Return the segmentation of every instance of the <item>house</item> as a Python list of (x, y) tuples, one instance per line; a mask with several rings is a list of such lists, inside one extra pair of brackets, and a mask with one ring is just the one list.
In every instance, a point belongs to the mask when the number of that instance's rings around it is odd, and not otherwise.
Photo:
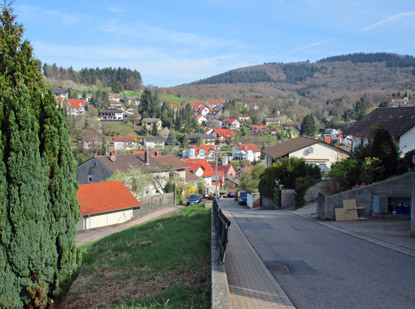
[(205, 124), (207, 122), (207, 118), (203, 115), (201, 114), (199, 115), (197, 114), (192, 116), (195, 117), (197, 121), (200, 125)]
[(66, 115), (74, 118), (77, 117), (84, 115), (85, 111), (85, 100), (73, 99), (68, 99), (65, 101)]
[(374, 137), (372, 130), (378, 126), (382, 127), (388, 131), (396, 141), (402, 155), (414, 149), (415, 149), (415, 106), (407, 107), (377, 108), (361, 120), (356, 123), (346, 131), (346, 134), (352, 136), (352, 151), (361, 144), (365, 145), (372, 141)]
[(130, 220), (133, 216), (133, 210), (138, 209), (141, 204), (121, 181), (111, 181), (107, 182), (84, 184), (80, 185), (77, 194), (78, 203), (80, 204), (80, 212), (81, 218), (77, 225), (77, 231), (84, 230), (122, 223)]
[(210, 134), (216, 138), (216, 143), (229, 143), (234, 136), (235, 136), (235, 132), (233, 130), (229, 129), (213, 129), (212, 133)]
[(117, 151), (124, 150), (132, 150), (137, 149), (139, 148), (139, 144), (137, 138), (131, 137), (127, 137), (117, 136), (113, 138), (114, 149)]
[(151, 130), (153, 127), (154, 123), (156, 124), (157, 128), (157, 130), (161, 130), (162, 128), (162, 123), (160, 118), (143, 118), (141, 121), (141, 125), (146, 127), (147, 130)]
[(250, 162), (259, 161), (261, 156), (261, 150), (256, 145), (251, 143), (249, 144), (239, 144), (232, 147), (232, 156), (234, 160), (249, 160)]
[(249, 110), (257, 110), (260, 108), (254, 103), (250, 103), (252, 104), (245, 104), (245, 108)]
[(205, 159), (209, 161), (215, 161), (216, 149), (214, 145), (189, 145), (188, 149), (183, 150), (182, 154), (183, 158), (196, 159)]
[(190, 144), (197, 144), (198, 142), (198, 141), (200, 135), (201, 143), (201, 144), (208, 145), (215, 145), (216, 138), (213, 136), (209, 134), (199, 134), (201, 135), (194, 134), (191, 134), (187, 135), (189, 143)]
[(201, 115), (206, 116), (209, 112), (209, 108), (208, 108), (204, 106), (199, 106), (201, 107), (197, 107), (193, 108), (194, 113), (198, 115)]
[(328, 144), (323, 141), (301, 136), (270, 147), (263, 150), (266, 160), (265, 167), (269, 166), (274, 162), (282, 158), (287, 157), (292, 158), (290, 157), (302, 158), (309, 164), (318, 166), (323, 173), (328, 172), (333, 164), (342, 160), (348, 157), (349, 153), (344, 150)]
[[(217, 167), (218, 176), (219, 180), (219, 184), (222, 186), (226, 186), (234, 188), (239, 184), (239, 182), (236, 178), (236, 172), (232, 164), (227, 163), (223, 165), (223, 161), (222, 164), (218, 164)], [(210, 164), (212, 168), (216, 171), (216, 164), (212, 161)]]
[(392, 99), (391, 102), (394, 106), (403, 107), (407, 105), (409, 101), (408, 98), (402, 98), (404, 99), (396, 98), (394, 99)]
[(264, 134), (265, 130), (268, 127), (265, 125), (252, 125), (251, 130), (252, 134)]
[(218, 100), (207, 100), (206, 104), (212, 107), (213, 108), (218, 105), (221, 106), (223, 106), (225, 102), (225, 100), (224, 99), (220, 99)]
[(162, 137), (145, 137), (144, 140), (144, 145), (147, 150), (159, 148), (164, 148), (166, 139)]
[(240, 124), (238, 120), (233, 118), (229, 118), (231, 119), (227, 119), (223, 121), (222, 122), (222, 128), (227, 129), (234, 129), (232, 130), (238, 129), (240, 128)]
[(136, 96), (125, 96), (123, 100), (125, 104), (129, 105), (138, 106), (140, 101), (139, 102), (139, 98)]
[(110, 109), (117, 109), (124, 110), (124, 108), (123, 103), (118, 100), (119, 101), (114, 100), (110, 100)]
[(223, 112), (220, 110), (210, 110), (208, 114), (205, 117), (209, 120), (214, 119), (218, 120), (220, 116), (220, 114)]
[(91, 129), (87, 129), (82, 131), (82, 145), (83, 149), (88, 150), (98, 150), (102, 148), (103, 146), (103, 139), (101, 135), (96, 131)]
[(211, 188), (212, 184), (212, 178), (215, 174), (215, 171), (207, 161), (203, 159), (186, 159), (184, 162), (186, 163), (188, 167), (190, 172), (194, 174), (204, 181), (206, 186), (207, 191), (206, 194), (213, 192), (213, 188)]
[(120, 95), (116, 93), (109, 93), (108, 98), (109, 98), (109, 102), (110, 101), (120, 102)]
[(240, 123), (242, 123), (246, 122), (250, 120), (250, 116), (248, 115), (242, 114), (238, 116), (238, 119)]
[(52, 90), (54, 94), (56, 99), (59, 99), (64, 100), (68, 99), (68, 89), (64, 88), (53, 88)]
[(272, 125), (273, 126), (279, 126), (281, 123), (280, 118), (266, 118), (266, 126)]
[(116, 109), (115, 110), (107, 109), (106, 110), (102, 110), (99, 114), (101, 121), (123, 121), (125, 117), (124, 111)]
[(159, 180), (157, 184), (150, 184), (146, 189), (146, 195), (153, 195), (157, 193), (163, 193), (163, 189), (168, 180), (171, 173), (174, 173), (178, 178), (185, 179), (185, 171), (189, 166), (173, 155), (161, 155), (159, 151), (145, 151), (144, 153), (134, 154), (115, 154), (113, 153), (109, 156), (96, 156), (78, 165), (77, 170), (76, 179), (79, 184), (96, 183), (105, 181), (118, 171), (122, 172), (126, 172), (133, 168), (139, 168), (145, 173), (151, 173), (155, 179)]

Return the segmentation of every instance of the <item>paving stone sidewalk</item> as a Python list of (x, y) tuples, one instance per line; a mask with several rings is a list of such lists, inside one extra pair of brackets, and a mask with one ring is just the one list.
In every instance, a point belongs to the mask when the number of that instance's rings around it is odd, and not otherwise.
[(266, 268), (260, 258), (241, 231), (237, 223), (233, 218), (230, 212), (224, 210), (224, 213), (231, 222), (231, 226), (229, 230), (229, 241), (226, 253), (225, 263), (231, 297), (232, 307), (240, 309), (262, 308), (295, 308), (285, 293)]
[(340, 222), (334, 221), (321, 221), (317, 219), (316, 210), (316, 204), (313, 203), (292, 212), (307, 219), (314, 220), (315, 222), (333, 229), (365, 240), (411, 256), (415, 256), (415, 238), (409, 236), (410, 232), (410, 221), (401, 218), (371, 219), (367, 219), (355, 221), (344, 221)]
[(132, 226), (142, 224), (154, 219), (168, 215), (181, 210), (184, 206), (170, 206), (172, 207), (167, 207), (154, 212), (139, 218), (135, 219), (122, 224), (104, 227), (83, 231), (78, 232), (76, 237), (77, 245), (79, 246), (89, 242), (98, 240), (105, 237), (117, 232), (124, 230)]

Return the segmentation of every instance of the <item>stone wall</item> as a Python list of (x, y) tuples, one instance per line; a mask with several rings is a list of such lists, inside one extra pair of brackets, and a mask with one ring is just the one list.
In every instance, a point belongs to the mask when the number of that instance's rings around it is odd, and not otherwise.
[(280, 207), (279, 207), (275, 204), (273, 200), (263, 195), (261, 195), (261, 208), (266, 209), (280, 209)]
[(326, 219), (335, 220), (335, 208), (343, 208), (343, 200), (351, 199), (355, 199), (358, 207), (364, 207), (364, 210), (359, 210), (359, 215), (370, 216), (372, 215), (372, 203), (374, 195), (384, 196), (396, 198), (411, 198), (412, 185), (415, 180), (415, 173), (411, 173), (403, 176), (377, 183), (353, 190), (343, 192), (333, 195), (326, 195), (320, 192), (318, 198), (317, 212), (320, 219)]

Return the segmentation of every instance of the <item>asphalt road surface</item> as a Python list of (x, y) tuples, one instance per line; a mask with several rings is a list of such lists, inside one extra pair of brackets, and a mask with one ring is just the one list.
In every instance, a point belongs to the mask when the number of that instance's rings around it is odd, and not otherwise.
[(219, 202), (222, 209), (231, 212), (241, 229), (274, 277), (297, 308), (415, 308), (415, 258), (391, 250), (331, 229), (286, 211), (258, 210), (250, 210), (238, 205), (231, 199), (224, 199)]

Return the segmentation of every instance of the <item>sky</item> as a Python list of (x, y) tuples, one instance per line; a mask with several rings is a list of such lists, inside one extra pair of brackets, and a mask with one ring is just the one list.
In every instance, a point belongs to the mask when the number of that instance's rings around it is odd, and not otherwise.
[(45, 63), (79, 70), (83, 68), (125, 67), (141, 72), (144, 85), (168, 87), (191, 82), (242, 67), (272, 62), (316, 61), (326, 57), (361, 52), (387, 52), (413, 56), (415, 52), (415, 8), (413, 0), (343, 0), (163, 0), (120, 0), (114, 1), (98, 0), (15, 0), (12, 5), (17, 16), (17, 22), (23, 24), (25, 31), (24, 38), (30, 41), (34, 47), (35, 57)]

